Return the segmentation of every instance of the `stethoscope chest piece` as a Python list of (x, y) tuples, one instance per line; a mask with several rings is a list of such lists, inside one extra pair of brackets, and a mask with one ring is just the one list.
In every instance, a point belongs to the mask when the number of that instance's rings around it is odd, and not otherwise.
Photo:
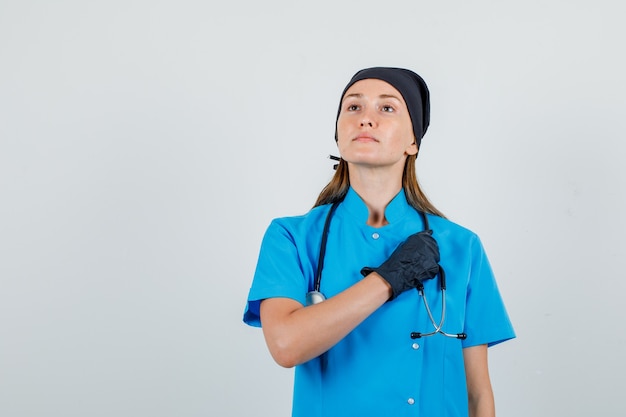
[(317, 291), (311, 291), (306, 294), (306, 305), (308, 306), (316, 304), (323, 302), (326, 298), (325, 297), (321, 292)]

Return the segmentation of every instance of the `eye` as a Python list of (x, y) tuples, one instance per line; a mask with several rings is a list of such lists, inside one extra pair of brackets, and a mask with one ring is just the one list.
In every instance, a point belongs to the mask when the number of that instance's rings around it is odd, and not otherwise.
[(383, 105), (381, 108), (382, 111), (385, 112), (394, 112), (395, 110), (392, 106), (388, 105)]
[(351, 104), (347, 106), (347, 111), (358, 111), (360, 108), (361, 107), (356, 104)]

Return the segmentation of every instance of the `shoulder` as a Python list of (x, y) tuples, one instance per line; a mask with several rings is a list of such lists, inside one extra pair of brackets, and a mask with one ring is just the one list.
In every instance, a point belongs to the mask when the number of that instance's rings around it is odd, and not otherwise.
[(452, 256), (458, 256), (463, 258), (467, 257), (471, 258), (475, 262), (480, 260), (486, 256), (485, 249), (481, 240), (477, 233), (459, 224), (444, 218), (436, 216), (429, 216), (430, 227), (433, 231), (433, 236), (440, 245), (440, 249), (449, 251), (455, 255)]
[(428, 220), (429, 218), (430, 227), (435, 235), (443, 239), (450, 239), (456, 241), (462, 241), (467, 242), (478, 241), (480, 240), (477, 234), (471, 230), (463, 226), (448, 219), (433, 215), (429, 215)]
[(279, 217), (272, 220), (268, 228), (268, 233), (281, 231), (290, 235), (297, 236), (309, 233), (314, 233), (319, 229), (321, 232), (326, 217), (330, 208), (330, 204), (321, 206), (315, 207), (308, 212), (302, 215)]
[(330, 205), (325, 205), (312, 208), (311, 210), (304, 214), (292, 216), (278, 217), (272, 220), (271, 224), (286, 227), (301, 227), (302, 225), (306, 225), (318, 223), (320, 219), (324, 219), (330, 208)]

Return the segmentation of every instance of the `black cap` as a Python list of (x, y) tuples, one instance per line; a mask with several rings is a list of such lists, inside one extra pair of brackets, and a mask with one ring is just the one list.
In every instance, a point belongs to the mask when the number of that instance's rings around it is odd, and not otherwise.
[[(337, 116), (337, 121), (341, 111), (341, 102), (347, 90), (355, 83), (361, 80), (368, 79), (378, 79), (387, 82), (399, 91), (406, 103), (416, 139), (416, 143), (419, 149), (421, 140), (428, 128), (430, 120), (430, 110), (429, 91), (425, 82), (419, 75), (409, 69), (386, 67), (374, 67), (361, 70), (355, 74), (347, 85), (342, 93)], [(337, 141), (337, 129), (334, 136)]]

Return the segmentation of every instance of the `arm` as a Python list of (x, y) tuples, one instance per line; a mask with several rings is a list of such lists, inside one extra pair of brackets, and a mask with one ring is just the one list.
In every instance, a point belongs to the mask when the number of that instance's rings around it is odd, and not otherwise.
[(371, 273), (353, 286), (321, 303), (305, 307), (297, 301), (286, 298), (272, 298), (261, 301), (260, 312), (263, 331), (271, 355), (280, 366), (292, 367), (314, 358), (327, 351), (388, 300), (392, 293), (391, 287), (378, 273)]
[(469, 414), (470, 417), (495, 417), (495, 407), (494, 398), (489, 376), (487, 345), (479, 345), (463, 349), (464, 360), (468, 392)]

